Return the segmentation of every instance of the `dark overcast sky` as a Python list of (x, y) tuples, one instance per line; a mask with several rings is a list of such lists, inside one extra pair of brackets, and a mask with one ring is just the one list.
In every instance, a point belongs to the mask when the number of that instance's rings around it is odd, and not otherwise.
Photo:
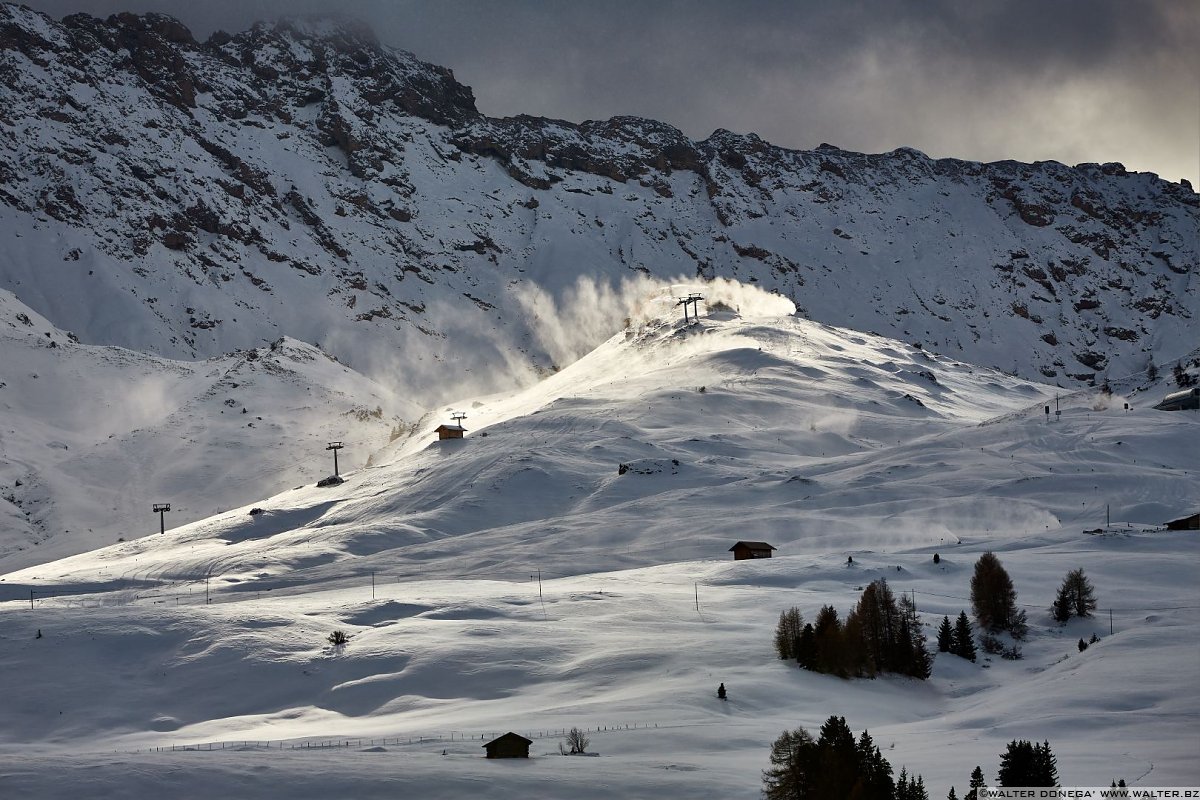
[(671, 123), (697, 139), (717, 128), (756, 133), (783, 147), (811, 148), (822, 142), (871, 153), (909, 145), (932, 155), (988, 160), (1122, 161), (1127, 167), (1200, 184), (1200, 7), (1196, 0), (743, 0), (734, 2), (655, 0), (495, 0), (23, 0), (56, 18), (82, 10), (100, 16), (122, 10), (161, 11), (179, 17), (201, 38), (219, 28), (233, 32), (281, 14), (339, 11), (371, 23), (382, 41), (452, 69), (459, 80), (473, 87), (481, 111), (494, 116), (526, 113), (578, 121), (630, 113)]

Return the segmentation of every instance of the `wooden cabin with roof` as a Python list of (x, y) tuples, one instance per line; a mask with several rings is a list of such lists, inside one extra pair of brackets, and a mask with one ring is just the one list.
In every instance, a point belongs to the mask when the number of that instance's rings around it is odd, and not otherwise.
[(757, 541), (738, 541), (729, 550), (734, 553), (734, 560), (742, 560), (764, 558), (772, 558), (772, 551), (778, 549), (773, 546), (765, 542)]
[(1166, 522), (1165, 526), (1167, 530), (1200, 530), (1200, 512), (1188, 516)]
[(531, 740), (510, 731), (483, 745), (486, 750), (486, 758), (490, 759), (507, 758), (528, 758)]
[(463, 439), (466, 429), (460, 425), (450, 424), (443, 424), (434, 430), (438, 435), (439, 441), (450, 439)]

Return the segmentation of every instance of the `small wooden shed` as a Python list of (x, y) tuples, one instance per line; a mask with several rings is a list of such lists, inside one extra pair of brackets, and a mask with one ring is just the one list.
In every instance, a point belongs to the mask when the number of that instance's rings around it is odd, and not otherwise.
[(778, 549), (773, 546), (765, 542), (757, 541), (738, 541), (729, 550), (734, 553), (734, 560), (741, 560), (763, 558), (772, 558), (772, 551)]
[(1200, 512), (1193, 515), (1170, 521), (1165, 523), (1165, 527), (1169, 530), (1200, 530)]
[(454, 425), (442, 424), (436, 430), (439, 441), (450, 439), (463, 439), (466, 429), (459, 425)]
[(490, 759), (507, 758), (529, 758), (529, 746), (533, 744), (531, 740), (510, 731), (482, 746), (486, 749), (486, 758)]

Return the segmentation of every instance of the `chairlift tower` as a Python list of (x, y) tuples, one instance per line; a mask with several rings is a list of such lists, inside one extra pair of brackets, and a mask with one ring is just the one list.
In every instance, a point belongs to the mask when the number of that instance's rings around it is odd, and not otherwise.
[(160, 515), (160, 534), (165, 533), (165, 513), (172, 511), (169, 503), (154, 503), (152, 507), (152, 512)]
[(331, 442), (327, 445), (326, 450), (332, 450), (334, 458), (334, 475), (340, 477), (338, 465), (338, 450), (342, 449), (345, 445), (340, 441), (334, 441), (336, 442)]
[[(682, 305), (684, 309), (685, 320), (685, 324), (691, 321), (698, 320), (698, 302), (704, 299), (703, 295), (696, 293), (690, 293), (687, 297), (681, 298), (677, 301), (677, 305)], [(693, 308), (692, 319), (689, 321), (688, 310), (689, 303)]]
[(686, 324), (690, 321), (688, 315), (688, 305), (691, 299), (687, 298), (679, 298), (676, 304), (677, 306), (682, 305)]
[(450, 416), (454, 423), (455, 424), (461, 427), (463, 421), (468, 415), (464, 412), (453, 412)]

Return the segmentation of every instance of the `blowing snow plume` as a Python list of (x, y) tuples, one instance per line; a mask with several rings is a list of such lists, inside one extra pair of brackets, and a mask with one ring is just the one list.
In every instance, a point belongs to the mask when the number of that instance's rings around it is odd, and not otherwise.
[[(703, 294), (702, 314), (719, 302), (745, 317), (776, 317), (794, 314), (796, 306), (788, 299), (733, 280), (699, 281), (682, 277), (667, 281), (639, 275), (614, 284), (582, 276), (558, 292), (527, 282), (509, 289), (522, 318), (516, 325), (507, 325), (495, 315), (465, 315), (455, 304), (430, 302), (425, 309), (426, 328), (402, 330), (403, 345), (380, 341), (376, 347), (364, 347), (361, 340), (353, 345), (356, 367), (376, 380), (392, 386), (397, 396), (407, 397), (429, 409), (456, 398), (485, 395), (526, 387), (586, 355), (624, 327), (680, 317), (676, 299), (691, 293)], [(352, 345), (333, 332), (322, 345), (338, 353)]]
[(536, 344), (560, 367), (574, 362), (624, 327), (665, 318), (678, 313), (675, 306), (678, 299), (693, 293), (702, 295), (708, 309), (719, 303), (746, 317), (779, 317), (794, 314), (797, 308), (789, 299), (737, 281), (723, 278), (699, 282), (681, 277), (669, 282), (640, 276), (624, 280), (615, 286), (597, 283), (591, 279), (582, 277), (557, 300), (544, 290), (534, 285), (522, 286), (515, 294), (519, 305), (528, 316), (532, 335)]

